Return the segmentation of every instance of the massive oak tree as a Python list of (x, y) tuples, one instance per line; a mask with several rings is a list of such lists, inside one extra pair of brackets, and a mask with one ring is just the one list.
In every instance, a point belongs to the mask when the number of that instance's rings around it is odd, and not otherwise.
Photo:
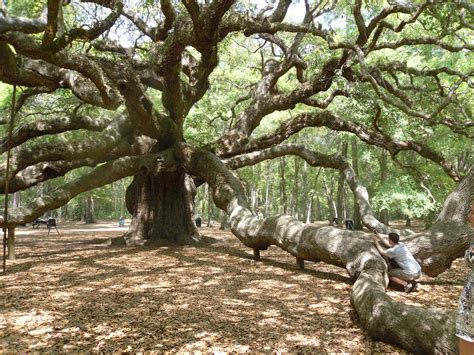
[[(355, 282), (351, 299), (364, 327), (374, 337), (393, 342), (413, 352), (457, 351), (452, 312), (422, 309), (394, 302), (385, 293), (388, 268), (373, 246), (367, 233), (305, 224), (285, 214), (257, 219), (249, 206), (244, 189), (234, 170), (285, 155), (296, 155), (312, 166), (339, 170), (354, 193), (364, 227), (384, 233), (391, 229), (376, 218), (371, 208), (368, 193), (345, 158), (309, 148), (292, 138), (311, 126), (352, 134), (364, 143), (386, 149), (395, 160), (402, 151), (436, 166), (459, 185), (446, 201), (436, 223), (423, 233), (402, 235), (427, 274), (433, 277), (447, 269), (474, 237), (466, 219), (473, 196), (473, 170), (461, 170), (442, 151), (433, 147), (421, 134), (397, 132), (397, 120), (404, 120), (406, 129), (439, 131), (455, 139), (471, 138), (473, 124), (469, 102), (472, 97), (472, 67), (454, 65), (472, 54), (473, 6), (465, 1), (354, 1), (344, 2), (306, 0), (297, 6), (288, 0), (252, 2), (226, 0), (198, 1), (47, 0), (38, 13), (10, 14), (3, 4), (0, 13), (0, 80), (20, 89), (13, 112), (20, 112), (31, 100), (53, 97), (66, 100), (72, 108), (18, 125), (9, 141), (5, 135), (0, 142), (1, 153), (12, 147), (8, 177), (5, 159), (1, 162), (0, 190), (12, 192), (26, 189), (84, 167), (90, 167), (87, 173), (58, 187), (52, 194), (33, 200), (29, 205), (11, 210), (2, 226), (14, 231), (14, 226), (29, 222), (49, 210), (60, 207), (79, 194), (129, 176), (134, 176), (126, 195), (127, 207), (133, 217), (128, 233), (114, 242), (130, 245), (180, 243), (199, 243), (200, 237), (193, 220), (193, 200), (196, 184), (209, 183), (215, 204), (228, 215), (232, 231), (245, 245), (259, 251), (276, 244), (299, 259), (344, 266)], [(186, 142), (186, 128), (193, 111), (212, 89), (216, 70), (227, 70), (218, 60), (230, 45), (245, 41), (253, 44), (258, 61), (239, 58), (238, 65), (254, 67), (253, 75), (243, 87), (235, 83), (242, 94), (230, 106), (226, 130), (209, 142)], [(336, 103), (371, 106), (367, 121), (357, 119), (351, 110), (338, 110)], [(275, 113), (288, 114), (278, 127), (258, 133), (258, 128)], [(73, 131), (89, 132), (85, 135), (72, 135)]]

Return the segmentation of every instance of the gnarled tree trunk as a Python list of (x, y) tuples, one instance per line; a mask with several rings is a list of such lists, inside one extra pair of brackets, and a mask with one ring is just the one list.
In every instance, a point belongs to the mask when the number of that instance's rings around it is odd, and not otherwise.
[(194, 221), (193, 203), (195, 188), (192, 179), (181, 170), (161, 173), (156, 176), (148, 174), (136, 175), (127, 190), (126, 194), (127, 208), (132, 215), (132, 220), (128, 232), (121, 238), (114, 240), (114, 244), (120, 244), (124, 242), (128, 245), (140, 245), (147, 244), (160, 245), (172, 243), (185, 244), (195, 244), (199, 242), (200, 237)]

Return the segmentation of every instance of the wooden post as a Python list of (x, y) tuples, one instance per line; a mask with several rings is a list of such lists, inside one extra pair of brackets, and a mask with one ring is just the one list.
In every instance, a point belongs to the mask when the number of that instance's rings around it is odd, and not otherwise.
[(253, 251), (253, 253), (255, 260), (260, 260), (260, 250), (256, 248), (254, 248)]
[(15, 229), (14, 227), (12, 228), (8, 228), (8, 237), (7, 241), (8, 247), (8, 259), (11, 260), (15, 260)]
[(304, 270), (304, 259), (296, 257), (296, 261), (297, 265), (300, 270)]

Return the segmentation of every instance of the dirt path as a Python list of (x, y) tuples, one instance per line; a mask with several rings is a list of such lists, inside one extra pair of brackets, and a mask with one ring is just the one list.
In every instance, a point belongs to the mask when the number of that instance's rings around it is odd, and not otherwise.
[[(98, 351), (108, 352), (125, 351), (166, 351), (297, 352), (400, 352), (401, 348), (372, 340), (361, 328), (349, 301), (351, 283), (344, 270), (324, 264), (306, 263), (307, 270), (301, 271), (296, 267), (294, 258), (274, 246), (262, 252), (262, 262), (252, 261), (252, 251), (245, 247), (229, 232), (203, 228), (201, 233), (209, 237), (209, 245), (202, 247), (123, 248), (107, 246), (108, 239), (126, 231), (110, 222), (89, 226), (77, 224), (60, 225), (60, 236), (52, 232), (48, 237), (45, 229), (23, 228), (17, 231), (17, 261), (7, 261), (7, 275), (0, 277), (0, 344), (4, 352), (49, 351), (57, 352)], [(434, 279), (424, 277), (419, 292), (411, 294), (388, 291), (395, 299), (419, 305), (456, 309), (458, 299), (468, 271), (458, 259), (449, 271)]]

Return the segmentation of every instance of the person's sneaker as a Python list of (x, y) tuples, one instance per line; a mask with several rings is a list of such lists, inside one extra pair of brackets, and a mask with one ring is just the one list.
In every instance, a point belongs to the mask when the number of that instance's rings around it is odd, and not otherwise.
[(416, 292), (418, 289), (418, 283), (416, 281), (412, 281), (411, 284), (412, 284), (412, 288), (411, 292)]
[(407, 283), (404, 287), (404, 291), (405, 293), (409, 293), (412, 292), (413, 286), (411, 283)]

